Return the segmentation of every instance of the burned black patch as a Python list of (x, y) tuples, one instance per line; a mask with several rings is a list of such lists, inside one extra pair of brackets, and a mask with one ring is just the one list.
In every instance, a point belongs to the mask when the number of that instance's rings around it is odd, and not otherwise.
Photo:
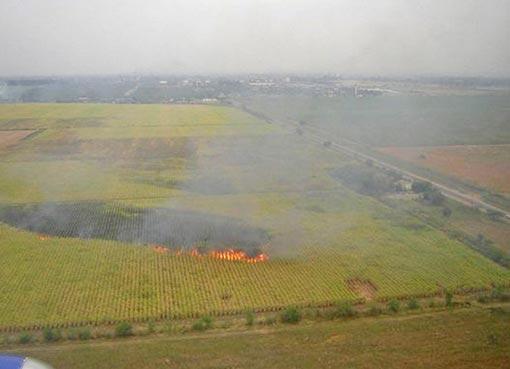
[(240, 249), (251, 255), (256, 255), (260, 253), (259, 247), (269, 242), (269, 234), (262, 229), (247, 225), (236, 219), (210, 214), (173, 209), (161, 208), (144, 209), (131, 207), (115, 206), (102, 203), (76, 203), (72, 204), (44, 203), (46, 204), (12, 206), (0, 208), (0, 221), (19, 228), (51, 236), (114, 240), (133, 243), (163, 245), (170, 248), (197, 248), (204, 249), (233, 248)]

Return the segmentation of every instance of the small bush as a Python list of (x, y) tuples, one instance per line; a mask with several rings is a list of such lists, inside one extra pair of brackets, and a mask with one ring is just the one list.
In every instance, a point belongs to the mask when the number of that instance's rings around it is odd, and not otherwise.
[(409, 300), (407, 305), (408, 309), (413, 310), (415, 310), (420, 308), (420, 305), (417, 299), (415, 298), (411, 298), (413, 299)]
[(78, 335), (79, 333), (77, 329), (76, 328), (72, 328), (67, 331), (66, 338), (73, 341), (78, 340)]
[(26, 332), (22, 332), (19, 337), (18, 340), (19, 343), (22, 344), (27, 344), (33, 341), (33, 337), (30, 333)]
[(249, 326), (253, 326), (255, 319), (255, 315), (253, 311), (249, 310), (245, 312), (246, 325)]
[(125, 337), (130, 336), (133, 334), (132, 330), (132, 326), (130, 323), (126, 322), (122, 322), (118, 324), (115, 329), (115, 336), (120, 337)]
[(450, 291), (446, 291), (445, 296), (445, 304), (447, 307), (451, 307), (453, 304), (453, 295)]
[(197, 321), (192, 325), (192, 329), (196, 331), (204, 331), (212, 327), (212, 322), (213, 324), (212, 318), (208, 316), (205, 316), (203, 317)]
[(168, 322), (163, 326), (162, 331), (165, 333), (170, 334), (174, 332), (174, 327), (171, 322)]
[(445, 217), (450, 217), (452, 214), (452, 210), (450, 208), (444, 207), (442, 211), (442, 215)]
[(86, 328), (82, 328), (78, 333), (78, 338), (83, 341), (91, 339), (92, 335), (90, 329)]
[(336, 317), (352, 317), (356, 316), (357, 312), (356, 311), (353, 307), (351, 303), (347, 302), (345, 302), (340, 304), (336, 307), (335, 312)]
[(43, 333), (43, 337), (46, 342), (55, 342), (61, 339), (62, 337), (60, 330), (48, 328), (44, 328)]
[(394, 299), (390, 301), (389, 300), (388, 307), (389, 311), (394, 312), (392, 313), (397, 313), (400, 309), (400, 303), (398, 300)]
[(280, 320), (284, 323), (296, 324), (300, 321), (302, 317), (300, 311), (295, 307), (289, 307), (283, 311), (280, 315)]
[(213, 322), (213, 321), (212, 317), (208, 316), (204, 316), (203, 318), (202, 316), (202, 320), (207, 329), (212, 328)]

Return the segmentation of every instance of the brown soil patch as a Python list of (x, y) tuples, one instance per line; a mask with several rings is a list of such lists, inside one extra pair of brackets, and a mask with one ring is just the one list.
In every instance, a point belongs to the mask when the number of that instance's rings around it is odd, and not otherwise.
[(36, 131), (34, 130), (9, 130), (1, 131), (0, 129), (0, 150), (3, 149), (10, 147), (16, 144), (21, 140), (33, 133)]
[(510, 145), (456, 145), (454, 146), (420, 147), (390, 147), (380, 148), (379, 151), (383, 153), (436, 171), (446, 175), (456, 177), (467, 182), (503, 193), (510, 193)]
[(349, 289), (354, 292), (367, 301), (371, 301), (375, 296), (377, 291), (377, 287), (368, 279), (364, 280), (357, 278), (349, 279), (346, 282)]

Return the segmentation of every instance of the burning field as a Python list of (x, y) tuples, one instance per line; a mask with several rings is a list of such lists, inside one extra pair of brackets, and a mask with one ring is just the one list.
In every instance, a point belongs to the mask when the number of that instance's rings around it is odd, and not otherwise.
[(50, 326), (101, 324), (119, 320), (140, 321), (242, 313), (247, 310), (274, 311), (290, 305), (303, 306), (323, 305), (337, 302), (431, 293), (437, 290), (437, 283), (452, 289), (509, 282), (510, 273), (431, 227), (416, 228), (400, 226), (414, 220), (352, 190), (330, 175), (330, 168), (346, 167), (349, 160), (320, 146), (310, 145), (306, 138), (230, 107), (151, 105), (40, 104), (11, 107), (0, 105), (0, 122), (7, 128), (38, 129), (45, 131), (20, 145), (11, 146), (0, 162), (0, 296), (0, 329), (31, 329), (35, 324)]
[(186, 249), (180, 248), (182, 249), (173, 250), (167, 247), (159, 245), (153, 245), (152, 248), (156, 253), (163, 254), (173, 253), (178, 256), (184, 255), (188, 255), (199, 258), (202, 257), (208, 257), (213, 259), (229, 261), (238, 261), (252, 264), (262, 262), (269, 260), (269, 255), (261, 250), (266, 249), (267, 245), (261, 248), (248, 253), (241, 249), (234, 249), (230, 248), (224, 249), (215, 249), (209, 250), (197, 248)]
[(380, 148), (379, 151), (383, 153), (436, 171), (445, 175), (457, 177), (458, 179), (462, 180), (503, 193), (510, 193), (510, 145), (454, 145), (450, 146), (420, 147), (388, 147)]
[(38, 233), (41, 241), (54, 237), (64, 237), (111, 240), (152, 246), (155, 251), (161, 253), (171, 252), (177, 254), (185, 253), (194, 256), (208, 256), (216, 259), (248, 262), (253, 263), (267, 260), (267, 255), (262, 252), (262, 248), (269, 242), (269, 234), (262, 229), (249, 226), (235, 219), (209, 214), (162, 208), (143, 209), (117, 206), (101, 203), (80, 203), (68, 204), (47, 203), (34, 205), (14, 206), (0, 208), (0, 221), (16, 227)]

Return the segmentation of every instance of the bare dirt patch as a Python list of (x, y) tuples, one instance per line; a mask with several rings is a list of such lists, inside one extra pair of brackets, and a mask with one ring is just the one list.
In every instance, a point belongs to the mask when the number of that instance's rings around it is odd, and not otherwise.
[(365, 280), (357, 278), (353, 278), (346, 281), (348, 288), (367, 301), (371, 301), (375, 296), (377, 292), (377, 287), (370, 280), (366, 279)]
[(18, 142), (35, 132), (35, 130), (0, 130), (0, 150), (16, 145)]
[(410, 162), (446, 175), (456, 177), (461, 180), (499, 192), (504, 193), (510, 193), (510, 145), (506, 144), (504, 145), (462, 145), (427, 147), (388, 147), (380, 148), (379, 151), (383, 153), (397, 158), (401, 160)]

